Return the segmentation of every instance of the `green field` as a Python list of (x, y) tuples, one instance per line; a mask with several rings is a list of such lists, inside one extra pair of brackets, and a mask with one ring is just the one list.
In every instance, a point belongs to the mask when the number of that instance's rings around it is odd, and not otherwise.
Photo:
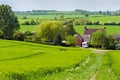
[(97, 53), (93, 51), (96, 49), (85, 49), (74, 47), (62, 47), (58, 46), (46, 45), (34, 43), (24, 42), (14, 41), (4, 40), (0, 40), (0, 55), (1, 53), (0, 60), (0, 79), (3, 80), (47, 80), (64, 80), (68, 79), (77, 80), (89, 80), (92, 78), (96, 78), (94, 79), (97, 80), (119, 80), (120, 70), (119, 66), (120, 66), (119, 60), (120, 60), (119, 56), (120, 51), (110, 51), (103, 54), (104, 53)]
[(40, 25), (21, 25), (20, 27), (20, 31), (23, 32), (28, 31), (32, 32), (36, 32), (37, 31), (37, 27)]
[[(54, 73), (58, 73), (58, 72), (66, 70), (71, 68), (75, 68), (79, 66), (79, 64), (80, 64), (86, 60), (92, 53), (92, 51), (88, 49), (88, 50), (78, 48), (74, 48), (70, 47), (69, 48), (65, 47), (61, 47), (46, 45), (38, 44), (34, 43), (22, 42), (12, 41), (0, 40), (0, 54), (3, 56), (0, 56), (0, 78), (3, 79), (5, 78), (5, 80), (12, 80), (11, 78), (15, 77), (15, 74), (17, 77), (24, 78), (28, 78), (28, 80), (32, 79), (32, 77), (37, 78), (44, 77), (45, 76)], [(38, 76), (39, 74), (39, 77)], [(24, 77), (21, 77), (22, 76)]]
[[(92, 28), (102, 28), (106, 27), (107, 34), (120, 34), (120, 26), (101, 26), (91, 25), (93, 26), (88, 25), (88, 26), (85, 27)], [(21, 25), (21, 27), (20, 31), (25, 32), (25, 31), (29, 31), (33, 32), (37, 31), (37, 29), (39, 25)], [(84, 34), (84, 25), (80, 25), (82, 26), (76, 26), (74, 27), (77, 32), (81, 34)]]
[[(103, 23), (102, 24), (105, 22), (109, 22), (112, 21), (116, 22), (120, 22), (120, 16), (97, 16), (97, 17), (93, 15), (87, 18), (82, 15), (64, 15), (65, 18), (76, 18), (74, 17), (81, 19), (82, 18), (87, 19), (93, 22), (99, 21)], [(107, 34), (120, 34), (120, 26), (105, 26), (91, 25), (87, 25), (88, 28), (101, 28), (106, 27)], [(25, 21), (29, 21), (31, 19), (35, 19), (40, 17), (41, 16), (42, 17), (41, 20), (44, 19), (42, 20), (47, 19), (51, 19), (55, 17), (56, 16), (57, 16), (58, 19), (60, 16), (60, 15), (37, 15), (29, 16), (31, 15), (27, 16), (30, 18), (26, 19), (21, 19), (23, 18), (19, 17), (19, 22), (22, 23)], [(22, 32), (27, 31), (36, 31), (38, 26), (38, 25), (33, 26), (35, 25), (21, 25), (21, 27), (20, 31), (24, 31)], [(79, 33), (82, 34), (84, 34), (84, 25), (76, 26), (74, 25), (75, 30)]]
[[(111, 34), (120, 34), (120, 26), (101, 26), (93, 25), (91, 26), (89, 25), (85, 27), (90, 28), (102, 28), (106, 27), (106, 31), (108, 35)], [(82, 25), (84, 26), (76, 26), (74, 27), (77, 32), (81, 34), (84, 34), (84, 27), (86, 26)]]

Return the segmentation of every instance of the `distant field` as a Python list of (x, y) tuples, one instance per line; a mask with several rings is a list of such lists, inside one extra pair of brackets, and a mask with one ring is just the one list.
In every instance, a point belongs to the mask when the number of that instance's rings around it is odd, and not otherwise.
[[(101, 26), (93, 25), (91, 26), (89, 25), (85, 27), (90, 28), (102, 28), (106, 27), (107, 34), (120, 34), (120, 26)], [(77, 32), (81, 34), (84, 34), (84, 26), (76, 26), (74, 27)]]
[(85, 18), (93, 22), (99, 21), (103, 23), (108, 22), (112, 22), (112, 21), (116, 22), (120, 22), (120, 16), (101, 16), (97, 17), (91, 17)]
[[(120, 34), (120, 26), (106, 26), (107, 35), (108, 34)], [(34, 31), (33, 32), (36, 31), (37, 31), (38, 25), (21, 25), (21, 27), (20, 31), (24, 32), (25, 31), (32, 31), (30, 32)], [(74, 27), (77, 32), (81, 34), (84, 34), (84, 25), (80, 26), (76, 26)], [(85, 27), (92, 28), (104, 28), (104, 26), (95, 26), (97, 25), (89, 26), (89, 25)]]
[(37, 27), (40, 25), (21, 25), (20, 27), (20, 31), (25, 32), (25, 31), (36, 32), (37, 31)]
[[(106, 22), (112, 21), (116, 22), (120, 22), (120, 16), (100, 16), (92, 15), (87, 18), (83, 15), (64, 15), (65, 18), (80, 18), (81, 19), (82, 18), (87, 19), (93, 22), (99, 21), (103, 23)], [(19, 16), (19, 22), (22, 23), (26, 21), (29, 21), (31, 19), (37, 19), (35, 18), (44, 19), (54, 19), (55, 17), (59, 19), (61, 15), (32, 15), (34, 16), (28, 15), (28, 17), (27, 15), (28, 19), (22, 19), (22, 16)], [(107, 34), (120, 34), (120, 26), (106, 26), (107, 30)], [(30, 26), (25, 25), (21, 25), (21, 27), (20, 31), (36, 31), (38, 26), (34, 26), (30, 25)], [(75, 26), (75, 29), (78, 33), (83, 34), (84, 32), (84, 26)], [(89, 26), (89, 25), (86, 27), (91, 28), (102, 28), (105, 26), (99, 26), (95, 25)]]
[[(64, 15), (64, 18), (73, 18), (77, 17), (75, 18), (84, 17), (84, 15), (78, 15), (80, 14), (76, 15), (68, 15), (60, 14), (62, 15), (58, 14), (60, 15), (27, 15), (26, 17), (30, 19), (34, 19), (38, 18), (43, 19), (54, 19), (55, 17), (59, 19), (60, 17), (60, 16)], [(20, 19), (22, 19), (24, 15), (21, 15), (17, 17)]]

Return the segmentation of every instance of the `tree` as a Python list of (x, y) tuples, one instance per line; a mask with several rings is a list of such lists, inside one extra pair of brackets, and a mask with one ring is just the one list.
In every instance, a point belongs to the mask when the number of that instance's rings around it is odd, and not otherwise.
[(53, 41), (56, 35), (60, 34), (62, 38), (64, 37), (65, 33), (63, 25), (59, 22), (57, 21), (47, 21), (49, 22), (45, 22), (40, 25), (37, 32), (37, 36), (41, 38), (41, 39), (44, 38), (48, 41), (50, 42), (54, 42)]
[(92, 34), (92, 37), (91, 44), (96, 47), (100, 47), (104, 48), (106, 41), (106, 34), (101, 30), (99, 30), (95, 32)]
[(75, 37), (73, 36), (67, 36), (68, 45), (75, 46), (77, 43), (77, 41)]
[(15, 15), (13, 11), (12, 11), (10, 6), (8, 5), (0, 5), (0, 28), (3, 32), (3, 35), (4, 39), (9, 38), (11, 39), (13, 36), (14, 32), (18, 30), (20, 27), (19, 28), (19, 23), (16, 16)]
[(76, 32), (74, 28), (73, 27), (73, 23), (68, 23), (70, 24), (67, 24), (65, 31), (66, 29), (66, 35), (72, 35), (76, 34)]
[(60, 34), (57, 34), (54, 39), (54, 44), (59, 45), (63, 44), (62, 43), (62, 38)]
[(117, 45), (115, 37), (110, 35), (110, 36), (107, 37), (106, 49), (115, 49), (116, 43)]
[(0, 38), (2, 38), (3, 34), (2, 30), (0, 30)]
[(85, 17), (89, 17), (89, 14), (85, 14)]

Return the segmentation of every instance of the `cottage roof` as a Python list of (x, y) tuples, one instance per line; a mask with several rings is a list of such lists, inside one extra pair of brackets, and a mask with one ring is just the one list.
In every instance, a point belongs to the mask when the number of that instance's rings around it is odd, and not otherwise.
[(87, 28), (85, 27), (84, 35), (92, 35), (92, 33), (98, 31), (99, 30), (103, 30), (101, 31), (106, 32), (106, 28), (101, 29), (97, 28), (91, 29), (92, 28)]

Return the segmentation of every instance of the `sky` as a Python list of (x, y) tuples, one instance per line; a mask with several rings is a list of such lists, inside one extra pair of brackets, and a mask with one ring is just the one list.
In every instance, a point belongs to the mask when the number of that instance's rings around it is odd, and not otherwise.
[(76, 9), (80, 9), (92, 11), (101, 11), (99, 10), (104, 11), (108, 10), (112, 11), (120, 9), (120, 0), (0, 0), (0, 4), (7, 4), (11, 6), (14, 11), (20, 11), (35, 10), (53, 10), (66, 11), (70, 11)]

